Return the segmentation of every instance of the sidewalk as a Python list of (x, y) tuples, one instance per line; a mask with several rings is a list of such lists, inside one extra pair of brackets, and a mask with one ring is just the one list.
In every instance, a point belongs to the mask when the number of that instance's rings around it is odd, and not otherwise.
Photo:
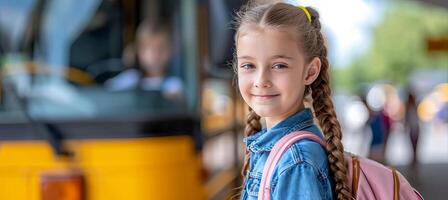
[(406, 166), (398, 167), (397, 168), (407, 179), (411, 184), (415, 188), (421, 193), (426, 200), (443, 200), (447, 199), (448, 195), (448, 191), (447, 187), (448, 183), (448, 164), (420, 164), (417, 169), (419, 170), (414, 170), (410, 167)]

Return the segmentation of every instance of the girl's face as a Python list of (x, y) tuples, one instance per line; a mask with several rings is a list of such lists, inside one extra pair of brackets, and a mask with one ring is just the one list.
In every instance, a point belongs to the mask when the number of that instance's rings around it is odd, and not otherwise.
[(138, 55), (139, 61), (146, 73), (155, 76), (164, 76), (167, 65), (170, 59), (171, 51), (169, 38), (166, 34), (162, 33), (157, 33), (155, 34), (149, 35), (139, 39), (138, 50)]
[[(303, 53), (299, 49), (296, 40), (290, 32), (277, 30), (272, 28), (261, 28), (254, 26), (240, 33), (237, 39), (237, 68), (239, 89), (245, 102), (259, 115), (265, 118), (267, 127), (269, 129), (276, 124), (304, 108), (303, 99), (305, 85), (311, 84), (317, 76), (320, 68), (320, 61), (317, 57), (309, 64), (305, 65), (305, 58)], [(318, 64), (317, 73), (315, 69), (309, 70), (312, 64)]]

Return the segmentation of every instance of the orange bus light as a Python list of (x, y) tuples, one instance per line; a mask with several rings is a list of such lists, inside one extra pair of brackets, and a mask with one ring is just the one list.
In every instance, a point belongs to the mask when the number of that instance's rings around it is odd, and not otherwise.
[(84, 180), (82, 175), (64, 174), (47, 174), (40, 177), (41, 183), (40, 181), (42, 200), (84, 200)]

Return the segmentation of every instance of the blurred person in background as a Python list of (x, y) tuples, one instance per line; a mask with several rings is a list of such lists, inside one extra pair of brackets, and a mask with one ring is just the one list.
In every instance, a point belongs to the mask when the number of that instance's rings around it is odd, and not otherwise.
[(412, 89), (409, 88), (407, 92), (409, 94), (408, 95), (405, 106), (405, 111), (404, 124), (407, 132), (408, 131), (409, 132), (409, 136), (411, 140), (412, 147), (413, 153), (413, 157), (411, 165), (414, 169), (417, 165), (417, 149), (418, 141), (420, 133), (419, 121), (417, 113), (417, 104), (415, 95)]
[(369, 106), (365, 106), (368, 108), (369, 114), (369, 118), (366, 123), (366, 126), (370, 129), (371, 133), (371, 141), (370, 145), (369, 158), (378, 161), (382, 163), (384, 162), (384, 157), (383, 150), (385, 147), (385, 129), (383, 123), (382, 117), (381, 116), (381, 112), (375, 111), (373, 111)]
[(386, 94), (381, 85), (378, 85), (371, 88), (366, 96), (361, 100), (365, 103), (369, 113), (369, 117), (367, 121), (365, 126), (370, 129), (371, 135), (371, 141), (370, 145), (369, 158), (377, 161), (381, 163), (385, 163), (385, 154), (388, 137), (391, 131), (392, 125), (392, 121), (386, 112), (385, 107), (387, 103)]
[[(145, 20), (139, 27), (137, 31), (135, 47), (130, 46), (125, 49), (123, 57), (125, 65), (127, 64), (132, 66), (131, 68), (124, 71), (105, 82), (106, 88), (110, 90), (115, 91), (134, 89), (141, 89), (145, 91), (160, 91), (166, 97), (172, 99), (180, 99), (182, 96), (182, 81), (179, 77), (173, 76), (168, 76), (167, 74), (172, 54), (171, 43), (171, 32), (167, 24), (151, 23)], [(136, 57), (135, 61), (133, 61), (132, 57)]]

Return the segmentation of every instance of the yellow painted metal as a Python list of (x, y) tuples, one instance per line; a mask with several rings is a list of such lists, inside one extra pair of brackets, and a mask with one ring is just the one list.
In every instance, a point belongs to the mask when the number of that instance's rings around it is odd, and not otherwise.
[(118, 139), (74, 140), (66, 141), (65, 145), (76, 154), (71, 159), (55, 157), (51, 148), (46, 141), (0, 141), (0, 200), (40, 200), (40, 182), (39, 178), (42, 174), (80, 172), (84, 175), (86, 182), (86, 200), (114, 200), (173, 199), (205, 199), (200, 177), (199, 159), (194, 150), (191, 138), (187, 136), (173, 136), (169, 137), (163, 137), (139, 139)]

